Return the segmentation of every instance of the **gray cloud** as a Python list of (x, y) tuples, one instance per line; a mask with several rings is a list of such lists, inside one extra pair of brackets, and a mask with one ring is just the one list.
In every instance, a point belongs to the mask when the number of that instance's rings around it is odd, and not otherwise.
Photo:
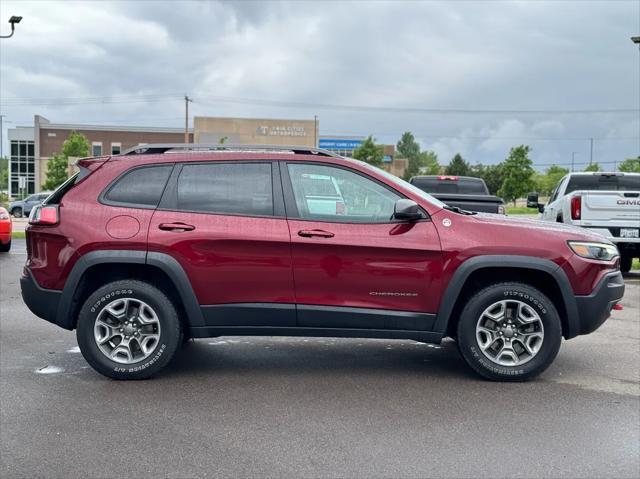
[(167, 95), (166, 101), (50, 106), (2, 106), (6, 127), (30, 122), (34, 113), (41, 113), (54, 121), (181, 126), (183, 110), (179, 95), (187, 92), (194, 97), (193, 112), (202, 115), (309, 118), (318, 113), (322, 132), (372, 134), (382, 141), (394, 143), (404, 130), (412, 130), (426, 148), (434, 149), (444, 163), (458, 150), (472, 162), (495, 162), (503, 159), (512, 145), (530, 143), (536, 163), (569, 162), (573, 150), (585, 162), (589, 154), (589, 137), (595, 137), (595, 160), (613, 161), (639, 154), (640, 119), (637, 114), (442, 114), (340, 111), (312, 107), (296, 108), (221, 102), (215, 96), (277, 100), (306, 103), (469, 109), (503, 109), (568, 110), (640, 107), (640, 57), (628, 37), (640, 33), (640, 4), (635, 1), (583, 2), (190, 2), (6, 2), (0, 3), (0, 26), (9, 15), (20, 14), (25, 17), (13, 39), (0, 41), (0, 98), (40, 98)]

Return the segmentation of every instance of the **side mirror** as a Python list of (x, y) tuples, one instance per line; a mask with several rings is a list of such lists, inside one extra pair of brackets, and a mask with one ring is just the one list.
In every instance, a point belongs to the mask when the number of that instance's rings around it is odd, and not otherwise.
[(394, 209), (394, 219), (413, 221), (417, 220), (422, 218), (422, 214), (419, 207), (417, 203), (411, 200), (407, 199), (400, 199), (396, 201)]
[(527, 207), (530, 208), (539, 208), (539, 197), (538, 193), (533, 192), (535, 193), (529, 193), (527, 197)]

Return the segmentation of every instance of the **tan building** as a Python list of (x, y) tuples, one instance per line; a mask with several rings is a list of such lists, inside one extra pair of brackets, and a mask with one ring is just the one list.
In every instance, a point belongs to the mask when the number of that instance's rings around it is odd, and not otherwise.
[(318, 122), (314, 120), (261, 119), (215, 117), (196, 117), (194, 119), (194, 143), (222, 143), (251, 145), (302, 146), (315, 147), (318, 142)]

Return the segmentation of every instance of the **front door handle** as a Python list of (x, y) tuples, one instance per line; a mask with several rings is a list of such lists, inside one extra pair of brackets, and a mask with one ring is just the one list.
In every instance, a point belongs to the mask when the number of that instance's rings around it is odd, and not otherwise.
[(323, 230), (315, 229), (313, 230), (300, 230), (298, 233), (299, 236), (304, 237), (311, 237), (330, 238), (334, 237), (334, 234)]
[(171, 231), (180, 232), (191, 231), (195, 230), (195, 226), (179, 222), (173, 223), (163, 223), (159, 224), (158, 229), (165, 231)]

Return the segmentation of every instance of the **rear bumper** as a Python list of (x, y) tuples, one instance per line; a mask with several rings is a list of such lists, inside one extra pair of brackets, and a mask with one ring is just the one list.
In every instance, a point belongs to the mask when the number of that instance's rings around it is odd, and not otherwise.
[(11, 233), (0, 233), (0, 243), (5, 244), (9, 243), (11, 240)]
[(587, 296), (576, 296), (576, 302), (578, 310), (580, 330), (579, 334), (587, 334), (592, 332), (602, 325), (609, 316), (614, 305), (623, 297), (625, 289), (624, 281), (620, 271), (614, 271), (604, 276), (596, 286), (591, 294)]
[(31, 312), (37, 316), (47, 321), (69, 330), (73, 329), (73, 325), (60, 322), (57, 318), (58, 305), (62, 296), (62, 291), (45, 289), (39, 286), (33, 276), (30, 270), (26, 269), (26, 274), (20, 278), (21, 291), (23, 300)]

